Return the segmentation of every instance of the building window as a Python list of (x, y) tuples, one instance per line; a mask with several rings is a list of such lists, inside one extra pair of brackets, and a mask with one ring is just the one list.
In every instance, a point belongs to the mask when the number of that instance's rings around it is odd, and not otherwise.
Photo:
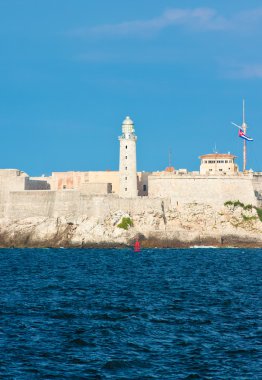
[(66, 185), (63, 185), (63, 189), (66, 189)]
[(212, 169), (209, 169), (209, 171), (212, 171)]
[(127, 180), (127, 177), (125, 177), (125, 180)]
[(127, 145), (125, 147), (127, 150)]
[(127, 156), (124, 157), (127, 159)]
[(145, 192), (147, 190), (147, 186), (145, 185), (143, 185), (143, 191)]
[(127, 170), (127, 167), (125, 167), (125, 170)]
[(222, 169), (219, 169), (219, 171), (222, 171)]
[(125, 191), (127, 191), (127, 188), (125, 188)]

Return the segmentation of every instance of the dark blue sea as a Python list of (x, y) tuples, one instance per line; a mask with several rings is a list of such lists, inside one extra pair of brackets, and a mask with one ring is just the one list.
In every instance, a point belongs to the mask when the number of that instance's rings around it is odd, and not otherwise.
[(136, 254), (130, 249), (115, 250), (97, 249), (0, 249), (0, 378), (16, 380), (45, 379), (201, 379), (262, 379), (262, 250), (256, 249), (146, 249)]

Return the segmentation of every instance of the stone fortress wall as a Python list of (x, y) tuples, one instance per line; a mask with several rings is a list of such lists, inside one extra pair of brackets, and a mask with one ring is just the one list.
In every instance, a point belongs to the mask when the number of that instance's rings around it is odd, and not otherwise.
[(162, 199), (149, 199), (148, 197), (122, 198), (112, 192), (112, 185), (109, 183), (91, 183), (79, 184), (78, 188), (66, 189), (46, 189), (47, 180), (42, 177), (36, 181), (43, 182), (43, 190), (35, 190), (35, 179), (30, 178), (24, 173), (20, 174), (19, 170), (0, 170), (0, 178), (5, 179), (1, 194), (0, 202), (1, 206), (0, 211), (0, 218), (7, 218), (15, 220), (36, 217), (70, 217), (74, 219), (82, 216), (102, 218), (109, 212), (114, 212), (120, 210), (130, 213), (135, 211), (142, 212), (152, 208), (155, 210), (161, 209)]
[[(53, 172), (50, 177), (30, 177), (24, 172), (14, 169), (0, 169), (0, 218), (21, 219), (31, 217), (54, 217), (65, 216), (75, 218), (83, 216), (92, 217), (103, 217), (106, 213), (121, 210), (130, 214), (145, 210), (153, 210), (162, 212), (164, 208), (175, 208), (188, 203), (201, 203), (209, 204), (215, 207), (220, 207), (228, 200), (238, 200), (246, 204), (251, 204), (255, 206), (262, 206), (262, 173), (247, 172), (241, 173), (234, 161), (235, 156), (229, 154), (211, 154), (200, 157), (201, 163), (199, 172), (189, 172), (185, 169), (176, 170), (167, 167), (168, 170), (156, 172), (137, 172), (134, 181), (135, 153), (136, 135), (132, 140), (132, 148), (128, 149), (130, 142), (130, 133), (134, 133), (133, 121), (129, 118), (123, 122), (123, 134), (121, 138), (122, 154), (120, 154), (120, 171)], [(131, 169), (125, 170), (126, 166)], [(134, 160), (134, 167), (131, 165)]]
[[(1, 191), (0, 196), (0, 218), (21, 219), (32, 217), (59, 217), (63, 216), (77, 218), (84, 215), (88, 217), (104, 217), (106, 213), (121, 210), (130, 214), (151, 209), (161, 212), (163, 208), (175, 208), (187, 203), (205, 203), (219, 208), (228, 200), (239, 200), (245, 204), (262, 205), (262, 175), (253, 173), (225, 177), (213, 176), (204, 176), (197, 174), (174, 174), (165, 172), (147, 173), (140, 173), (144, 178), (142, 183), (147, 183), (149, 191), (148, 195), (131, 198), (122, 198), (116, 193), (112, 193), (112, 187), (110, 183), (98, 182), (81, 183), (76, 188), (66, 189), (54, 189), (50, 180), (50, 189), (47, 189), (48, 179), (33, 179), (18, 170), (0, 170)], [(42, 182), (42, 190), (35, 190), (36, 180), (39, 188)]]
[(262, 195), (262, 175), (254, 175), (252, 172), (245, 175), (229, 175), (227, 176), (190, 174), (190, 173), (181, 175), (166, 173), (158, 173), (149, 176), (149, 196), (152, 198), (170, 198), (173, 202), (182, 203), (187, 203), (191, 202), (200, 203), (207, 203), (216, 206), (220, 206), (229, 200), (239, 200), (246, 204), (258, 205), (259, 201), (259, 194)]

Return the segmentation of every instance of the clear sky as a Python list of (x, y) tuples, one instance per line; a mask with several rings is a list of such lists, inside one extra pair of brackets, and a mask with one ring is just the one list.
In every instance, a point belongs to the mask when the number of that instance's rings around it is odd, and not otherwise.
[(218, 1), (176, 0), (0, 0), (0, 121), (1, 135), (0, 168), (19, 168), (31, 175), (49, 174), (53, 171), (118, 170), (119, 138), (122, 120), (128, 115), (134, 120), (138, 139), (138, 170), (162, 170), (169, 164), (168, 151), (172, 150), (172, 163), (176, 168), (199, 169), (199, 155), (214, 152), (230, 152), (238, 155), (238, 162), (242, 168), (242, 141), (237, 136), (237, 130), (230, 122), (242, 123), (242, 98), (246, 98), (246, 117), (249, 127), (247, 134), (254, 138), (254, 143), (248, 143), (248, 168), (262, 171), (262, 4), (261, 0), (222, 0)]

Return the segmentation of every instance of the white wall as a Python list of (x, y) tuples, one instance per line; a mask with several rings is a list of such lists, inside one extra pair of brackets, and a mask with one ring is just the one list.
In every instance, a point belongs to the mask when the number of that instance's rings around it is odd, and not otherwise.
[(199, 203), (208, 203), (221, 206), (226, 200), (239, 200), (244, 203), (257, 205), (257, 198), (255, 197), (252, 179), (248, 177), (242, 177), (232, 176), (222, 177), (218, 176), (216, 177), (190, 176), (166, 175), (164, 176), (149, 176), (149, 197), (154, 198), (172, 198), (173, 201), (180, 203), (196, 202)]

